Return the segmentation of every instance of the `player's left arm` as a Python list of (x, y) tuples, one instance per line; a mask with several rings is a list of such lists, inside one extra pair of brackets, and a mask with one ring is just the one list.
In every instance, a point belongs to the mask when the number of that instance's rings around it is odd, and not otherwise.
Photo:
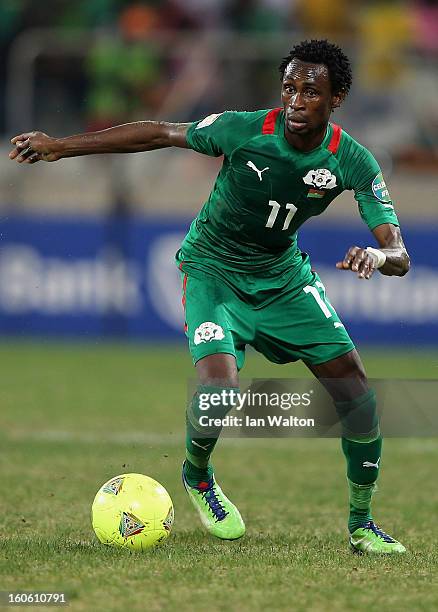
[(389, 191), (378, 163), (370, 151), (352, 139), (348, 135), (344, 152), (345, 159), (340, 160), (343, 166), (345, 185), (347, 189), (353, 189), (358, 205), (361, 218), (367, 225), (377, 241), (378, 248), (353, 246), (349, 248), (343, 260), (335, 264), (338, 269), (354, 271), (360, 279), (369, 279), (377, 269), (384, 275), (404, 276), (410, 269), (410, 260), (402, 238), (399, 223)]
[(366, 247), (352, 246), (347, 252), (342, 262), (338, 262), (335, 266), (339, 269), (350, 270), (357, 273), (359, 279), (369, 279), (377, 268), (384, 275), (393, 276), (403, 276), (410, 270), (410, 259), (405, 247), (401, 234), (400, 228), (392, 223), (384, 223), (374, 228), (372, 232), (375, 237), (380, 248)]
[(385, 254), (386, 258), (385, 262), (382, 266), (378, 268), (381, 273), (389, 276), (393, 275), (398, 276), (403, 276), (410, 270), (410, 259), (402, 238), (401, 232), (399, 227), (389, 223), (374, 228), (373, 233), (379, 245), (381, 251)]

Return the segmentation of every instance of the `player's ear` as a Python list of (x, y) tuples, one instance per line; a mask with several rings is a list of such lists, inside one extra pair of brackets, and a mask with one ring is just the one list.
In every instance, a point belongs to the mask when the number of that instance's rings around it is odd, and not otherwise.
[(340, 107), (345, 98), (345, 93), (341, 92), (334, 95), (332, 95), (332, 100), (331, 105), (333, 110), (336, 108)]

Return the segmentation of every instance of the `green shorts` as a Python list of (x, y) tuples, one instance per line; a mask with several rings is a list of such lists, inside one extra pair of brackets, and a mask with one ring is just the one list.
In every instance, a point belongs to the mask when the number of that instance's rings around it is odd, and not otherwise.
[(308, 267), (308, 272), (299, 275), (299, 282), (295, 279), (273, 286), (270, 282), (252, 275), (228, 271), (225, 278), (189, 266), (185, 263), (180, 265), (183, 289), (183, 305), (185, 309), (185, 331), (189, 341), (189, 347), (194, 363), (211, 354), (224, 353), (234, 355), (239, 371), (244, 363), (246, 345), (250, 345), (272, 362), (281, 364), (301, 360), (310, 364), (320, 364), (340, 356), (354, 349), (354, 345), (333, 307), (326, 296), (324, 287), (318, 275)]

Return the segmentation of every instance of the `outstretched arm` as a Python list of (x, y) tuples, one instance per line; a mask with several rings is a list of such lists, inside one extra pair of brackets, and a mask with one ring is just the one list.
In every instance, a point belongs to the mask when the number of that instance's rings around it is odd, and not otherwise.
[[(351, 247), (347, 252), (342, 262), (338, 262), (335, 266), (339, 269), (356, 271), (359, 278), (369, 279), (377, 268), (383, 275), (390, 275), (403, 276), (410, 270), (410, 260), (403, 241), (399, 227), (389, 223), (385, 223), (374, 228), (373, 233), (381, 249), (363, 248), (356, 246)], [(383, 265), (379, 265), (380, 261), (384, 261)]]
[(18, 135), (11, 139), (11, 143), (16, 146), (9, 154), (10, 159), (15, 160), (19, 163), (25, 163), (32, 164), (38, 161), (52, 162), (64, 158), (84, 155), (110, 153), (131, 153), (145, 151), (174, 146), (183, 148), (187, 148), (186, 135), (189, 124), (184, 124), (150, 121), (141, 121), (117, 126), (105, 130), (80, 134), (61, 138), (53, 138), (42, 132), (29, 132)]

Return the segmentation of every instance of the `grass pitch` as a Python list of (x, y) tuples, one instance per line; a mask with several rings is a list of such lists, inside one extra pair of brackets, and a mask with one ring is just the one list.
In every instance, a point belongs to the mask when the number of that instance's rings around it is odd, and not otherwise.
[[(184, 349), (118, 345), (58, 345), (26, 344), (2, 346), (1, 418), (1, 508), (0, 590), (66, 591), (72, 610), (303, 610), (434, 610), (438, 608), (437, 487), (438, 444), (436, 439), (386, 439), (380, 488), (374, 500), (375, 520), (404, 543), (410, 552), (401, 558), (362, 558), (349, 552), (346, 536), (347, 497), (344, 460), (337, 440), (222, 440), (214, 456), (218, 480), (240, 509), (247, 523), (247, 535), (239, 542), (219, 542), (205, 535), (179, 481), (184, 439), (183, 428), (188, 378), (194, 376), (190, 360)], [(102, 547), (93, 536), (89, 519), (91, 502), (98, 487), (107, 479), (122, 472), (143, 472), (157, 479), (167, 488), (175, 504), (176, 518), (172, 535), (164, 546), (142, 554)], [(362, 353), (370, 377), (438, 378), (438, 353), (413, 353), (402, 349), (396, 353), (380, 352)], [(274, 366), (252, 353), (244, 371), (244, 377), (280, 377), (308, 375), (303, 366)]]

